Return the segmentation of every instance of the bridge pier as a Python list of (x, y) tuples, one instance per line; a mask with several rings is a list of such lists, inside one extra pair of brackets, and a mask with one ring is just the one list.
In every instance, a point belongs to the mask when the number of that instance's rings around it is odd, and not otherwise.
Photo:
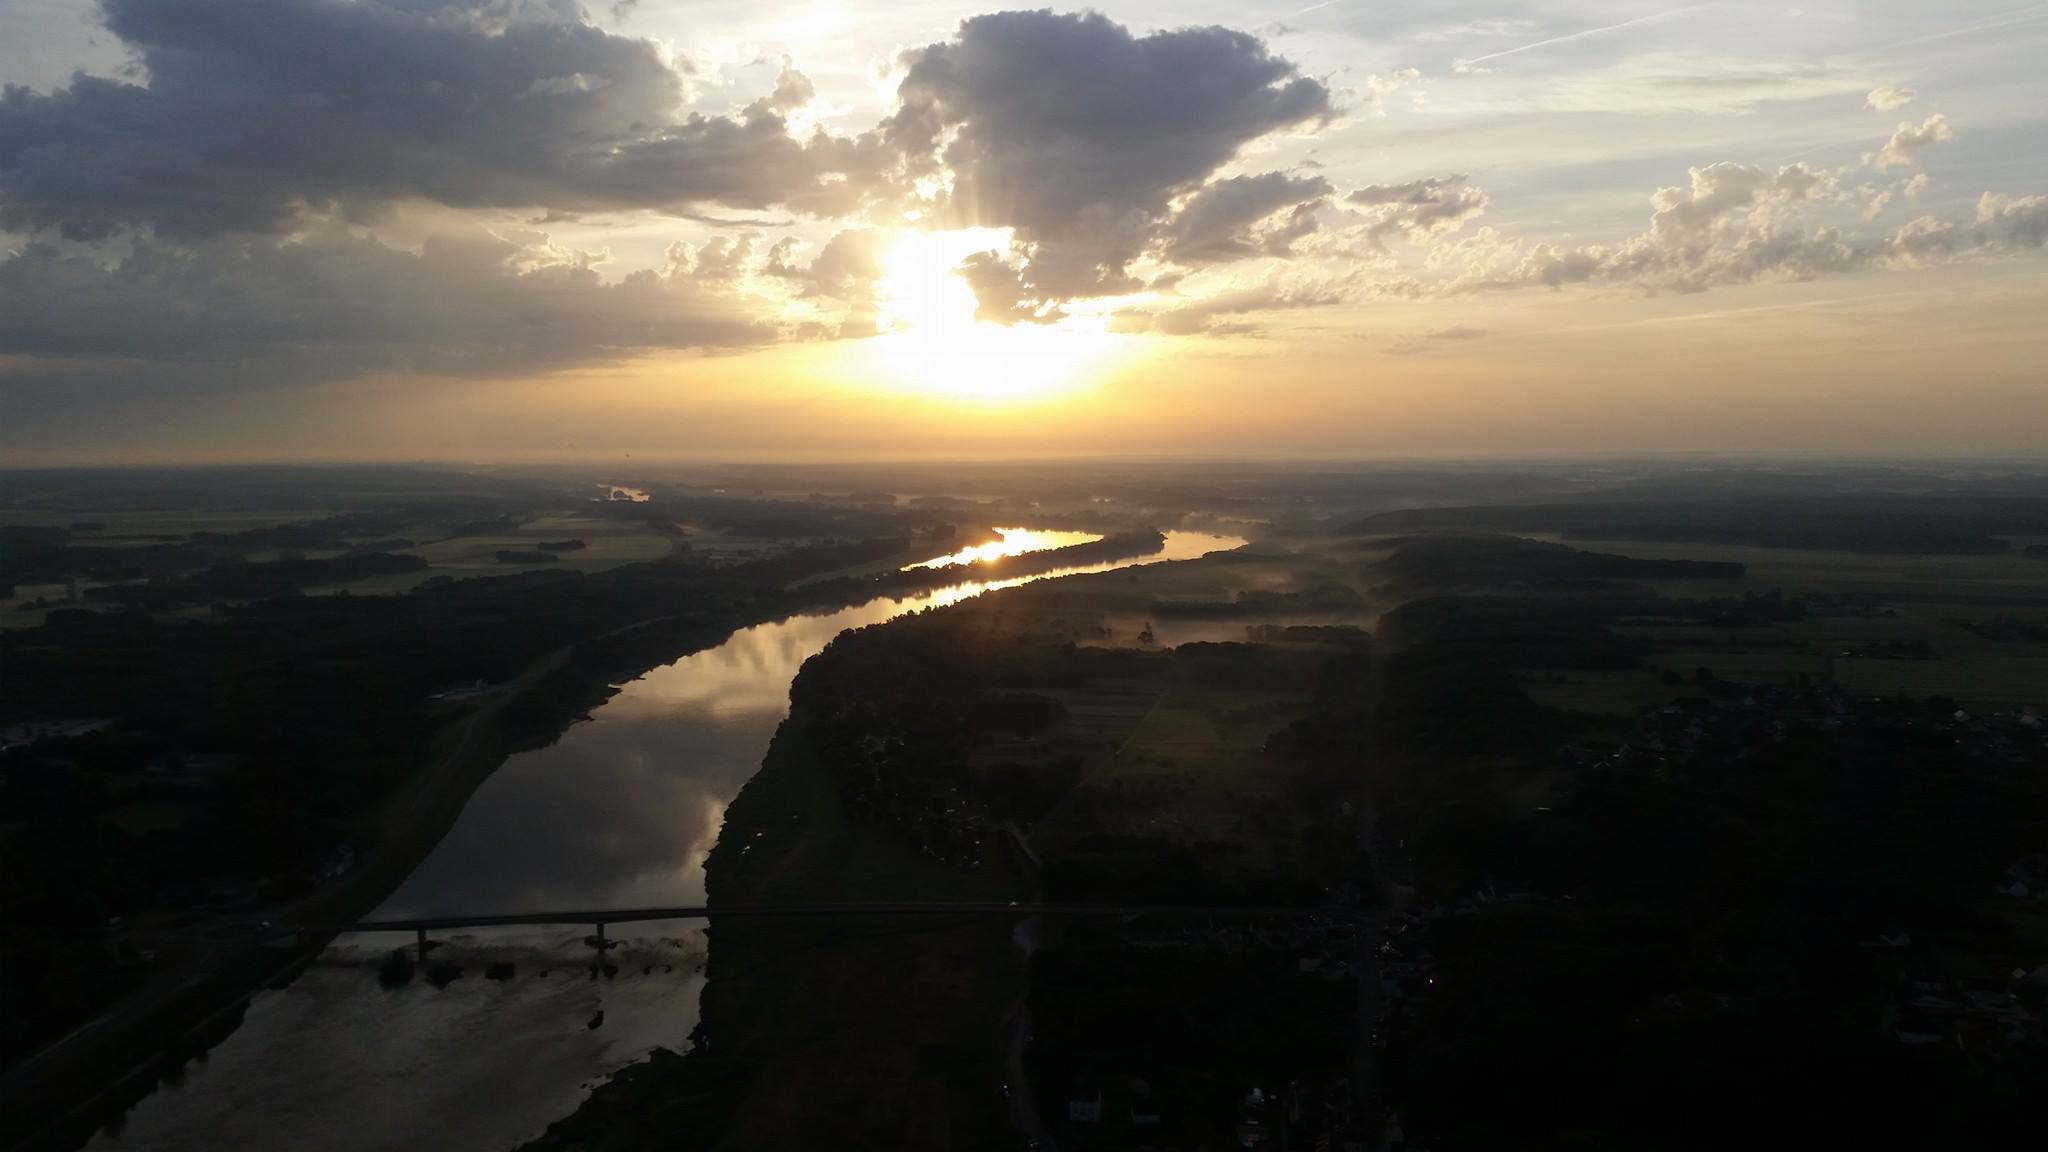
[(594, 943), (595, 953), (594, 970), (596, 974), (610, 978), (614, 969), (608, 964), (608, 950), (612, 945), (606, 938), (606, 926), (604, 922), (595, 922), (594, 927)]

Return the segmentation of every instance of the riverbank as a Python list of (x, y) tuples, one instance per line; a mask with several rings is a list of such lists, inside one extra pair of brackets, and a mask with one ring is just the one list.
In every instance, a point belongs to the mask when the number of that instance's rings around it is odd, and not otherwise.
[[(252, 995), (287, 983), (331, 942), (326, 928), (354, 922), (383, 902), (447, 833), (477, 788), (512, 754), (547, 744), (615, 691), (613, 685), (685, 652), (709, 646), (735, 629), (707, 619), (667, 617), (624, 628), (579, 646), (557, 650), (469, 707), (435, 736), (428, 758), (364, 821), (366, 850), (355, 869), (288, 903), (230, 919), (214, 918), (153, 939), (160, 962), (143, 987), (13, 1069), (0, 1082), (0, 1111), (9, 1148), (37, 1152), (75, 1148), (185, 1064), (234, 1032)], [(652, 643), (669, 653), (649, 664), (643, 650)]]
[[(183, 924), (158, 942), (159, 967), (143, 988), (10, 1073), (0, 1087), (9, 1143), (34, 1138), (31, 1147), (71, 1148), (175, 1070), (234, 1030), (249, 998), (262, 988), (286, 982), (327, 943), (318, 931), (285, 947), (265, 946), (295, 927), (330, 927), (353, 922), (388, 898), (444, 838), (475, 792), (512, 753), (549, 744), (626, 682), (754, 624), (839, 609), (894, 594), (907, 595), (953, 585), (966, 573), (986, 573), (956, 568), (887, 575), (887, 590), (872, 581), (837, 579), (795, 590), (769, 580), (749, 599), (726, 597), (691, 614), (674, 612), (633, 622), (550, 653), (499, 688), (472, 698), (461, 715), (442, 725), (425, 757), (362, 825), (363, 858), (347, 875), (289, 903), (237, 916)], [(801, 557), (770, 563), (761, 575), (782, 577), (802, 568)], [(1100, 557), (1092, 554), (1054, 562), (1060, 568)]]

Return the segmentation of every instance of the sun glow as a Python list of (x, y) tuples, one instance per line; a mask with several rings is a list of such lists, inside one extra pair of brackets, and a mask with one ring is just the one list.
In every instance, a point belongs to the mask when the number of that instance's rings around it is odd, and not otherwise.
[(967, 229), (954, 231), (905, 230), (888, 246), (877, 286), (876, 339), (872, 342), (879, 374), (922, 395), (961, 401), (1016, 403), (1050, 399), (1085, 386), (1115, 358), (1123, 339), (1109, 331), (1105, 315), (1069, 315), (1050, 323), (993, 324), (976, 320), (976, 295), (956, 270), (964, 259), (977, 253), (1008, 248), (1008, 230)]

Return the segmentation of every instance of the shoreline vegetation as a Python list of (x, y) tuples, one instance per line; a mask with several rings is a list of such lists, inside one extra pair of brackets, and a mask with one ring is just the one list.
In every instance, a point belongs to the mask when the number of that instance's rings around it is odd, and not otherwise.
[[(862, 1138), (891, 1132), (898, 1148), (998, 1147), (1004, 1137), (997, 1088), (1004, 1080), (998, 1034), (1022, 969), (1008, 921), (964, 916), (957, 920), (738, 920), (714, 924), (698, 1025), (687, 1052), (662, 1049), (600, 1083), (577, 1111), (552, 1125), (524, 1151), (636, 1149), (657, 1146), (686, 1132), (692, 1147), (725, 1149), (863, 1147)], [(985, 902), (1025, 898), (1031, 889), (1027, 863), (1012, 856), (972, 873), (947, 867), (851, 815), (804, 733), (811, 718), (794, 711), (778, 730), (761, 768), (734, 799), (706, 866), (708, 900), (716, 904), (882, 902), (907, 898)], [(899, 1109), (913, 1097), (926, 1103), (917, 1115)]]
[[(617, 686), (683, 656), (715, 645), (741, 628), (809, 612), (831, 611), (887, 596), (908, 596), (958, 583), (1008, 578), (1141, 554), (1158, 548), (1164, 536), (1148, 529), (1060, 549), (942, 568), (832, 577), (806, 584), (804, 577), (916, 555), (917, 545), (954, 546), (955, 535), (926, 540), (906, 536), (803, 549), (753, 564), (736, 578), (734, 569), (715, 574), (718, 599), (691, 612), (648, 616), (553, 650), (495, 686), (432, 735), (419, 768), (404, 772), (359, 828), (376, 830), (358, 864), (345, 875), (287, 900), (236, 916), (233, 923), (278, 925), (231, 947), (165, 947), (157, 970), (90, 1018), (0, 1074), (0, 1109), (8, 1118), (4, 1134), (34, 1147), (69, 1148), (154, 1089), (161, 1077), (231, 1034), (252, 994), (287, 983), (329, 942), (325, 935), (279, 946), (274, 936), (296, 925), (329, 926), (358, 920), (395, 889), (452, 826), (471, 794), (512, 754), (547, 745), (617, 691)], [(618, 568), (596, 577), (542, 575), (542, 581), (637, 583), (634, 572), (675, 566), (671, 561)], [(462, 583), (534, 582), (536, 576), (518, 575)], [(968, 531), (969, 540), (994, 535), (982, 529)]]

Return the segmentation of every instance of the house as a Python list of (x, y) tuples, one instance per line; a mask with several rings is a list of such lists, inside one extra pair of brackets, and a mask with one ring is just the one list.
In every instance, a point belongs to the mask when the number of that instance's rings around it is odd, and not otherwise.
[(1239, 1148), (1248, 1149), (1259, 1148), (1267, 1144), (1274, 1136), (1267, 1123), (1268, 1111), (1266, 1096), (1262, 1090), (1253, 1087), (1242, 1102), (1240, 1120), (1237, 1129), (1237, 1140)]
[(1156, 1128), (1161, 1125), (1162, 1121), (1149, 1081), (1133, 1076), (1128, 1083), (1130, 1118), (1133, 1127), (1144, 1129)]
[(1103, 1112), (1103, 1096), (1099, 1086), (1091, 1082), (1077, 1082), (1069, 1095), (1067, 1114), (1068, 1120), (1073, 1123), (1098, 1124), (1102, 1122)]

